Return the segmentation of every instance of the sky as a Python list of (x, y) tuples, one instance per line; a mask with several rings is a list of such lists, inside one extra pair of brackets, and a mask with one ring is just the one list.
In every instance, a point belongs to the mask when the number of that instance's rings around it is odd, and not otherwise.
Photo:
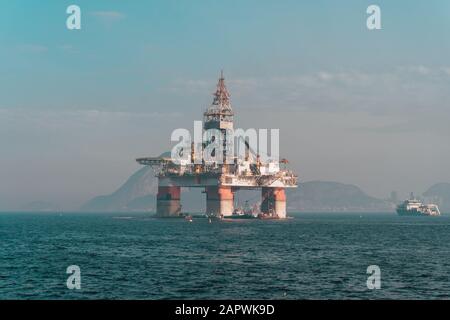
[[(0, 0), (0, 210), (11, 210), (33, 201), (49, 201), (67, 209), (75, 209), (94, 196), (111, 193), (140, 167), (134, 159), (141, 156), (157, 155), (171, 149), (170, 134), (176, 128), (192, 129), (194, 120), (198, 120), (211, 101), (219, 73), (223, 68), (235, 113), (236, 128), (280, 128), (281, 156), (288, 158), (301, 181), (322, 180), (355, 184), (371, 195), (386, 198), (393, 189), (402, 197), (413, 191), (419, 194), (436, 182), (450, 182), (450, 89), (450, 2), (445, 0), (417, 1), (338, 1), (260, 0), (124, 1)], [(382, 30), (367, 30), (367, 6), (377, 4), (381, 10)], [(81, 30), (68, 30), (66, 7), (76, 3), (81, 9)]]

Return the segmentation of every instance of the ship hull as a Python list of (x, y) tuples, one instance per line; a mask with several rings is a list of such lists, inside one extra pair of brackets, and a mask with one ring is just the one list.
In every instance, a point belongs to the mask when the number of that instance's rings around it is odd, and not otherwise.
[(416, 210), (411, 210), (397, 209), (396, 211), (399, 216), (438, 216), (438, 214), (429, 214)]
[(400, 216), (427, 216), (424, 214), (416, 211), (410, 210), (397, 210), (397, 214)]
[(244, 215), (234, 215), (228, 216), (225, 218), (232, 219), (254, 219), (258, 218), (252, 215), (242, 214)]

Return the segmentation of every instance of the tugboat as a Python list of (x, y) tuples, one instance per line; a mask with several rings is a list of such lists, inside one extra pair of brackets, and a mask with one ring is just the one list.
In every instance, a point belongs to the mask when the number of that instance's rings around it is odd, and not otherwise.
[(250, 208), (248, 202), (249, 201), (246, 201), (244, 207), (244, 208), (239, 207), (234, 210), (232, 215), (227, 218), (236, 219), (256, 219), (258, 215), (258, 213), (256, 209), (257, 205), (254, 206), (254, 208)]
[(275, 213), (273, 209), (270, 209), (268, 213), (262, 213), (258, 214), (257, 218), (263, 220), (279, 219), (279, 216)]
[(211, 223), (216, 221), (220, 221), (224, 219), (223, 215), (217, 216), (212, 213), (208, 214), (206, 214), (207, 219), (208, 217), (208, 222)]
[(411, 193), (410, 199), (404, 201), (404, 202), (397, 206), (396, 210), (399, 216), (441, 216), (438, 206), (434, 204), (424, 204), (419, 200), (414, 197), (413, 193)]

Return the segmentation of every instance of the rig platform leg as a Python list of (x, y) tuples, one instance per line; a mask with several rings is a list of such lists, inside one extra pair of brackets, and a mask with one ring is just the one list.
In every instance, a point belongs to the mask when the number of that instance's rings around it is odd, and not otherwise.
[(161, 217), (175, 217), (181, 215), (180, 194), (180, 187), (174, 186), (158, 186), (157, 203), (157, 209), (156, 216)]
[(281, 219), (286, 219), (286, 196), (284, 188), (280, 188), (262, 187), (262, 193), (261, 212), (265, 214), (270, 214), (277, 215)]
[(210, 215), (214, 215), (218, 217), (222, 216), (224, 217), (232, 215), (234, 208), (233, 200), (234, 196), (231, 187), (206, 187), (206, 214)]

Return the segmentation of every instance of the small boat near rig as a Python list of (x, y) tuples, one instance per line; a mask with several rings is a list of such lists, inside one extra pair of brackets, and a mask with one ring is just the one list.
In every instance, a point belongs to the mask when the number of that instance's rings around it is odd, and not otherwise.
[(244, 207), (239, 207), (235, 208), (231, 216), (227, 217), (233, 219), (255, 219), (259, 217), (260, 211), (257, 205), (256, 204), (251, 209), (249, 206), (248, 201), (246, 201)]
[(410, 199), (404, 201), (404, 202), (397, 206), (396, 210), (399, 216), (441, 216), (438, 206), (434, 204), (423, 204), (420, 200), (416, 199), (412, 193), (411, 194)]

